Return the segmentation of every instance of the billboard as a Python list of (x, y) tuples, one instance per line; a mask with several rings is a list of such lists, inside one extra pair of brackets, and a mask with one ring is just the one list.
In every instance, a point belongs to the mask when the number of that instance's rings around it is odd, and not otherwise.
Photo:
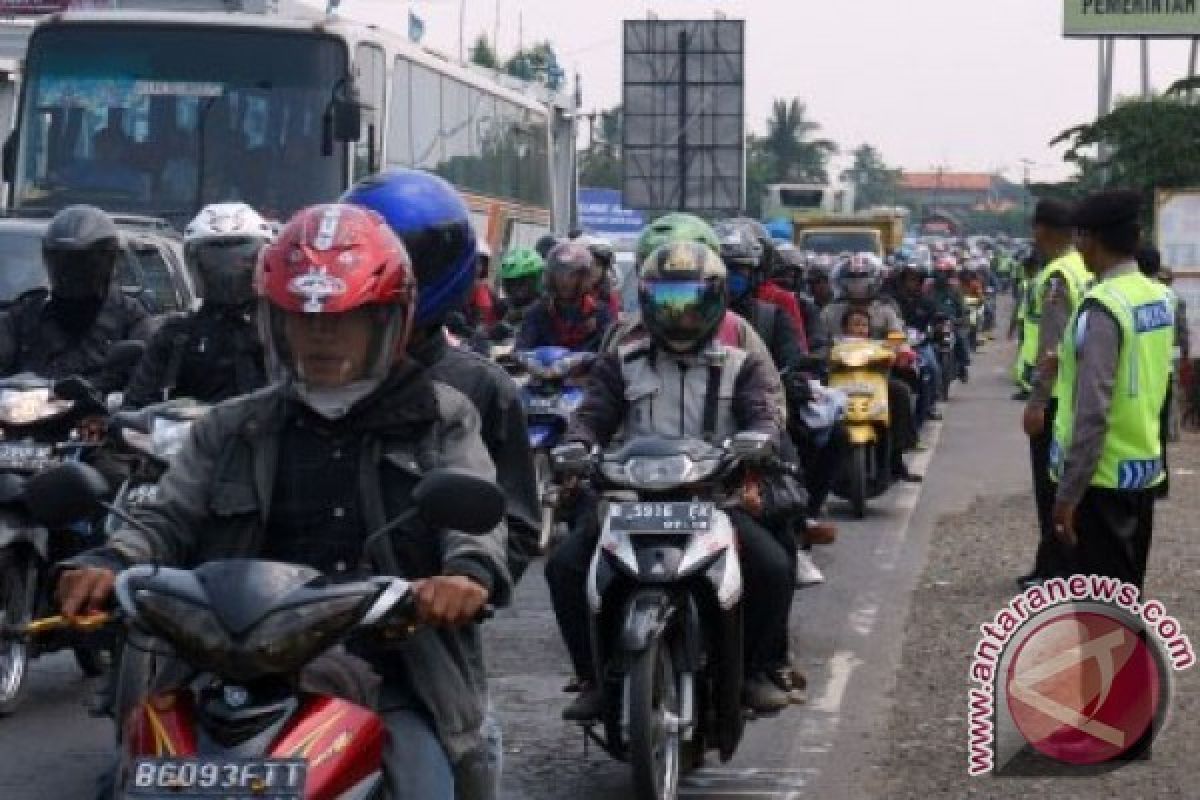
[(1200, 35), (1200, 0), (1064, 0), (1064, 35), (1068, 37), (1128, 36), (1133, 37), (1154, 36), (1187, 38)]
[(744, 158), (744, 21), (719, 19), (715, 20), (627, 20), (624, 24), (623, 75), (623, 197), (628, 208), (655, 210), (683, 210), (702, 213), (733, 213), (743, 208)]
[(643, 213), (624, 207), (621, 192), (615, 189), (593, 188), (582, 188), (578, 189), (578, 226), (587, 232), (611, 237), (618, 236), (638, 236), (646, 224)]

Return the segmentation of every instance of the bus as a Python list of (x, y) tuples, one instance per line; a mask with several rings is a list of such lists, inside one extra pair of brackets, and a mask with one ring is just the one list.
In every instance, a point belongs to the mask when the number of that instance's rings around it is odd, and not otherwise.
[(854, 186), (849, 185), (803, 184), (770, 184), (765, 187), (762, 202), (762, 214), (764, 218), (778, 218), (791, 219), (796, 213), (831, 214), (848, 214), (854, 212), (855, 200)]
[(214, 11), (161, 10), (157, 9), (64, 12), (43, 17), (29, 38), (15, 129), (5, 146), (3, 163), (10, 205), (16, 212), (49, 213), (72, 203), (88, 203), (116, 212), (164, 217), (180, 227), (208, 202), (243, 201), (280, 221), (306, 205), (333, 201), (356, 180), (389, 167), (413, 167), (435, 172), (454, 184), (467, 200), (478, 233), (496, 252), (570, 229), (575, 212), (575, 99), (536, 84), (450, 61), (398, 34), (296, 5), (281, 13), (275, 3), (229, 12), (226, 0), (214, 0)]

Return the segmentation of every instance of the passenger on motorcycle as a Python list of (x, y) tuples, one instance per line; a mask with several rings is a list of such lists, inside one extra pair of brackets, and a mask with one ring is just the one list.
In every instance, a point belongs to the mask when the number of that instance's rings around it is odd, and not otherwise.
[(79, 375), (102, 393), (122, 390), (129, 376), (110, 369), (106, 362), (112, 343), (124, 340), (148, 340), (156, 326), (144, 304), (123, 294), (113, 279), (120, 252), (118, 230), (106, 212), (91, 206), (78, 205), (65, 208), (53, 217), (43, 237), (42, 252), (50, 289), (26, 292), (0, 314), (0, 377), (26, 372), (54, 380)]
[(965, 383), (969, 380), (968, 368), (970, 364), (970, 350), (968, 338), (963, 328), (966, 315), (966, 308), (961, 289), (956, 285), (958, 265), (953, 257), (944, 256), (935, 261), (934, 279), (932, 299), (938, 311), (955, 322), (955, 358), (959, 369), (958, 379)]
[[(890, 333), (905, 334), (904, 324), (893, 305), (881, 299), (882, 267), (877, 258), (864, 254), (844, 257), (834, 271), (833, 282), (837, 288), (837, 299), (823, 310), (823, 320), (829, 330), (844, 330), (843, 317), (851, 307), (864, 309), (869, 315), (871, 339), (886, 339)], [(888, 378), (892, 469), (894, 478), (910, 482), (919, 482), (921, 477), (910, 472), (903, 459), (903, 454), (918, 444), (914, 415), (914, 405), (910, 388), (905, 382), (894, 376)]]
[(255, 303), (253, 276), (259, 253), (274, 237), (273, 227), (252, 208), (239, 202), (208, 205), (189, 223), (184, 234), (184, 254), (187, 265), (197, 280), (204, 305), (198, 310), (167, 321), (152, 339), (125, 392), (124, 406), (134, 409), (173, 398), (189, 398), (208, 405), (257, 390), (266, 384), (264, 356), (254, 317)]
[(434, 467), (455, 467), (491, 480), (496, 473), (480, 438), (478, 416), (465, 396), (432, 378), (406, 351), (418, 297), (406, 250), (378, 216), (350, 205), (325, 205), (300, 211), (263, 255), (256, 279), (265, 344), (282, 380), (267, 390), (224, 403), (195, 424), (189, 439), (164, 476), (157, 499), (136, 511), (142, 526), (119, 528), (107, 545), (66, 564), (57, 592), (64, 615), (73, 616), (99, 607), (110, 597), (116, 571), (133, 564), (185, 565), (238, 556), (305, 564), (338, 580), (364, 574), (401, 575), (416, 581), (416, 609), (423, 626), (394, 648), (354, 647), (361, 670), (383, 679), (377, 703), (389, 734), (382, 758), (390, 799), (450, 800), (489, 778), (479, 734), (487, 699), (481, 636), (471, 623), (488, 602), (506, 604), (512, 587), (505, 561), (505, 527), (479, 537), (441, 530), (364, 550), (363, 536), (409, 509), (418, 475)]
[(920, 390), (917, 401), (916, 422), (919, 429), (926, 419), (942, 419), (937, 407), (938, 388), (941, 381), (940, 367), (932, 337), (937, 311), (932, 301), (924, 292), (924, 272), (915, 266), (905, 266), (898, 271), (895, 300), (906, 326), (919, 332), (924, 338), (916, 347), (920, 360)]
[(849, 308), (843, 318), (843, 335), (850, 338), (865, 339), (870, 338), (870, 316), (866, 309), (860, 308)]
[[(769, 397), (772, 367), (763, 359), (715, 339), (726, 310), (726, 270), (715, 252), (703, 244), (681, 242), (660, 247), (641, 266), (640, 304), (647, 335), (625, 341), (616, 352), (602, 353), (590, 373), (586, 398), (567, 432), (566, 441), (606, 447), (620, 429), (627, 435), (650, 434), (724, 440), (740, 431), (761, 431), (779, 442), (783, 431)], [(764, 712), (781, 710), (790, 699), (768, 676), (780, 636), (785, 636), (793, 593), (790, 542), (787, 546), (754, 519), (762, 507), (731, 511), (739, 539), (745, 583), (745, 658), (748, 677), (742, 698), (747, 706)], [(557, 620), (583, 690), (563, 714), (567, 719), (588, 720), (600, 714), (601, 694), (596, 683), (589, 632), (586, 577), (600, 531), (594, 510), (595, 498), (582, 486), (575, 501), (589, 511), (577, 513), (578, 525), (547, 561), (546, 573)]]
[(591, 252), (579, 242), (569, 241), (556, 246), (547, 256), (545, 288), (542, 300), (528, 311), (517, 335), (516, 349), (529, 350), (545, 346), (558, 346), (574, 351), (597, 351), (612, 320), (607, 303), (597, 295), (599, 272)]

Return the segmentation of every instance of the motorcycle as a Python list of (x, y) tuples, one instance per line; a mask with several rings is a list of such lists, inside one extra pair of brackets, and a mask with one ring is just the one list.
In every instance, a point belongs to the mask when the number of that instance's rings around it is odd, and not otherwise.
[(520, 396), (526, 414), (530, 449), (534, 456), (535, 475), (542, 504), (541, 549), (546, 552), (556, 538), (555, 533), (564, 524), (557, 514), (558, 501), (548, 454), (562, 441), (571, 417), (582, 404), (584, 397), (584, 388), (569, 383), (570, 379), (593, 362), (595, 357), (593, 353), (575, 352), (559, 347), (542, 347), (514, 354), (515, 360), (527, 377), (521, 387)]
[[(56, 562), (99, 544), (101, 537), (85, 515), (73, 517), (48, 508), (41, 515), (32, 513), (27, 503), (30, 479), (60, 463), (82, 459), (96, 445), (85, 428), (90, 419), (107, 417), (107, 407), (84, 381), (74, 378), (57, 382), (27, 374), (0, 380), (0, 590), (0, 624), (22, 625), (46, 613), (52, 604), (51, 569)], [(0, 642), (0, 716), (14, 713), (23, 698), (29, 662), (42, 655), (70, 648), (82, 673), (92, 678), (103, 672), (108, 647), (105, 638), (88, 631), (47, 631), (26, 641)]]
[(590, 478), (602, 494), (599, 510), (601, 532), (588, 575), (587, 591), (597, 672), (604, 700), (601, 719), (583, 723), (585, 734), (614, 758), (631, 764), (636, 799), (675, 800), (682, 774), (700, 765), (707, 749), (716, 749), (724, 762), (733, 756), (745, 728), (741, 697), (743, 674), (742, 580), (735, 530), (724, 508), (733, 504), (726, 490), (742, 464), (775, 462), (769, 437), (756, 433), (740, 433), (720, 448), (699, 440), (637, 437), (602, 455), (591, 454), (581, 445), (568, 445), (556, 451), (556, 472)]
[(966, 295), (964, 299), (966, 314), (965, 326), (969, 345), (972, 352), (977, 351), (979, 347), (984, 325), (985, 309), (985, 300), (977, 295)]
[(888, 382), (889, 375), (896, 361), (898, 345), (908, 343), (905, 334), (894, 334), (885, 342), (861, 339), (849, 339), (835, 342), (830, 353), (829, 387), (844, 392), (848, 398), (845, 421), (849, 452), (834, 483), (833, 492), (849, 502), (855, 517), (865, 517), (867, 501), (883, 494), (892, 485), (890, 420)]
[[(117, 798), (184, 797), (268, 797), (274, 800), (323, 800), (382, 797), (385, 785), (381, 759), (387, 730), (377, 712), (349, 700), (300, 688), (300, 672), (334, 647), (350, 640), (385, 646), (412, 633), (415, 623), (412, 583), (399, 578), (377, 577), (346, 583), (330, 583), (316, 570), (296, 565), (247, 559), (212, 561), (190, 570), (150, 566), (131, 567), (118, 575), (115, 590), (118, 610), (100, 622), (118, 623), (169, 648), (194, 674), (184, 686), (150, 695), (131, 713), (116, 782)], [(415, 508), (369, 536), (364, 548), (396, 531), (453, 529), (469, 533), (488, 533), (503, 518), (504, 496), (493, 483), (452, 470), (434, 470), (414, 489)], [(58, 496), (78, 494), (90, 478), (84, 465), (52, 475)], [(32, 626), (3, 626), (0, 641), (26, 639)], [(70, 627), (70, 621), (51, 617), (32, 625)]]
[(935, 318), (932, 333), (934, 348), (938, 358), (941, 377), (941, 385), (939, 389), (939, 400), (945, 402), (949, 400), (951, 382), (955, 380), (959, 373), (958, 359), (956, 353), (956, 344), (957, 330), (955, 321), (947, 315), (939, 314)]

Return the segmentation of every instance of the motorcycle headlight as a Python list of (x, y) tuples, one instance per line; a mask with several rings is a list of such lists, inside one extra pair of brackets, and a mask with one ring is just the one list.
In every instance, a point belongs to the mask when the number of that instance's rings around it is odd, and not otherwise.
[(224, 629), (209, 609), (171, 595), (144, 590), (135, 593), (135, 601), (140, 621), (144, 622), (151, 630), (169, 642), (181, 656), (203, 670), (211, 655), (229, 650), (231, 643)]
[(710, 461), (694, 461), (683, 454), (660, 458), (632, 458), (624, 464), (622, 482), (650, 490), (661, 490), (698, 481), (708, 476), (715, 469), (718, 462)]
[(54, 398), (49, 388), (37, 388), (35, 389), (8, 389), (0, 390), (0, 422), (12, 425), (27, 425), (56, 416), (70, 409), (73, 402)]
[(240, 649), (238, 663), (229, 665), (249, 677), (271, 674), (288, 674), (296, 671), (326, 649), (364, 614), (367, 597), (360, 595), (332, 598), (276, 611), (265, 618), (253, 629)]

